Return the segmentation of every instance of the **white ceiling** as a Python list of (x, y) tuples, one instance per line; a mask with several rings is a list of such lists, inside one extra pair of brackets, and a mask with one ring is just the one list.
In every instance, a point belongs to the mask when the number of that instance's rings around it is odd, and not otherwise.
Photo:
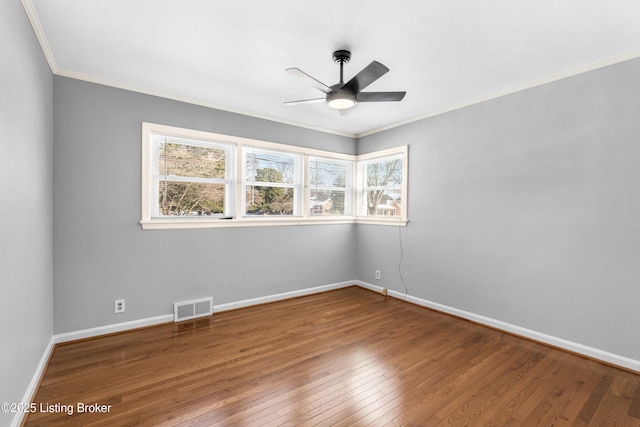
[[(62, 75), (351, 136), (360, 136), (393, 126), (620, 61), (640, 57), (640, 2), (636, 0), (425, 0), (312, 0), (22, 0), (54, 74)], [(322, 93), (283, 71), (296, 66), (329, 86), (339, 81), (339, 66), (332, 61), (332, 51), (339, 49), (352, 50), (352, 61), (345, 66), (345, 81), (375, 59), (392, 70), (365, 90), (370, 91), (408, 91), (403, 102), (358, 104), (352, 113), (342, 116), (323, 103), (285, 107), (284, 101), (321, 97)]]

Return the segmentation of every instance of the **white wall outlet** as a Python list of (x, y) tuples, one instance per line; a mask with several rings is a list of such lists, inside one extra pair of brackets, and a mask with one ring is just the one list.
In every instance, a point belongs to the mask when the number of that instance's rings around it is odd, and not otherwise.
[(376, 280), (380, 280), (381, 278), (381, 274), (380, 270), (375, 270), (375, 278)]
[(125, 311), (125, 300), (123, 299), (119, 299), (121, 300), (115, 300), (114, 305), (114, 313), (124, 313)]

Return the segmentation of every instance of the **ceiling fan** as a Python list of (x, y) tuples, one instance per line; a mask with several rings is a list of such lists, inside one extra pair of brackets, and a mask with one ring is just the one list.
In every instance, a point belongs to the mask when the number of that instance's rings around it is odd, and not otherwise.
[(351, 53), (346, 50), (338, 50), (333, 53), (333, 60), (340, 64), (340, 82), (334, 85), (328, 86), (314, 78), (297, 68), (291, 68), (285, 69), (289, 74), (307, 82), (327, 95), (322, 98), (317, 98), (286, 102), (285, 105), (295, 105), (320, 102), (325, 101), (329, 107), (339, 110), (345, 110), (354, 106), (359, 102), (379, 102), (400, 101), (405, 97), (406, 91), (396, 92), (360, 92), (365, 88), (385, 74), (390, 70), (387, 67), (376, 61), (372, 62), (346, 83), (344, 83), (343, 76), (343, 68), (345, 63), (348, 63), (351, 57)]

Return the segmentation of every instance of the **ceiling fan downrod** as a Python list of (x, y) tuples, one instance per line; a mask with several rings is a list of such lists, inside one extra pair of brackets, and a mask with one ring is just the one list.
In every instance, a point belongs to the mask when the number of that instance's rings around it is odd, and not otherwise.
[(343, 68), (344, 64), (349, 62), (351, 57), (351, 53), (349, 51), (345, 50), (338, 50), (333, 53), (333, 58), (334, 62), (336, 62), (340, 64), (340, 85), (344, 85), (343, 72)]

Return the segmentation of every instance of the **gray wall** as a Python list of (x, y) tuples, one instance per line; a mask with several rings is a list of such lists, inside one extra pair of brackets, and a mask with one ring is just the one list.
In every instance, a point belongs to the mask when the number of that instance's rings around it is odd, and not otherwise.
[[(60, 333), (172, 313), (172, 302), (213, 295), (215, 305), (355, 279), (355, 225), (347, 225), (181, 230), (142, 230), (138, 223), (141, 213), (141, 122), (149, 122), (353, 154), (356, 148), (354, 139), (319, 132), (56, 76), (54, 80), (54, 153), (53, 157), (54, 267), (54, 333)], [(113, 314), (113, 301), (121, 298), (126, 299), (126, 314)]]
[[(21, 4), (18, 0), (0, 2), (0, 50), (4, 60), (0, 69), (0, 191), (0, 286), (3, 302), (0, 312), (0, 328), (3, 344), (0, 353), (0, 402), (20, 402), (52, 336), (52, 216), (51, 212), (52, 100), (52, 80), (51, 73)], [(9, 425), (14, 414), (0, 412), (0, 425)]]
[[(406, 287), (411, 295), (639, 360), (640, 350), (637, 332), (640, 318), (640, 137), (640, 62), (636, 59), (503, 97), (360, 139), (357, 150), (361, 153), (409, 143), (409, 222), (407, 229), (367, 226), (358, 227), (358, 279), (404, 292)], [(375, 268), (382, 269), (382, 281), (376, 282), (373, 276)], [(400, 263), (400, 242), (404, 260)], [(405, 283), (400, 282), (399, 265)]]

